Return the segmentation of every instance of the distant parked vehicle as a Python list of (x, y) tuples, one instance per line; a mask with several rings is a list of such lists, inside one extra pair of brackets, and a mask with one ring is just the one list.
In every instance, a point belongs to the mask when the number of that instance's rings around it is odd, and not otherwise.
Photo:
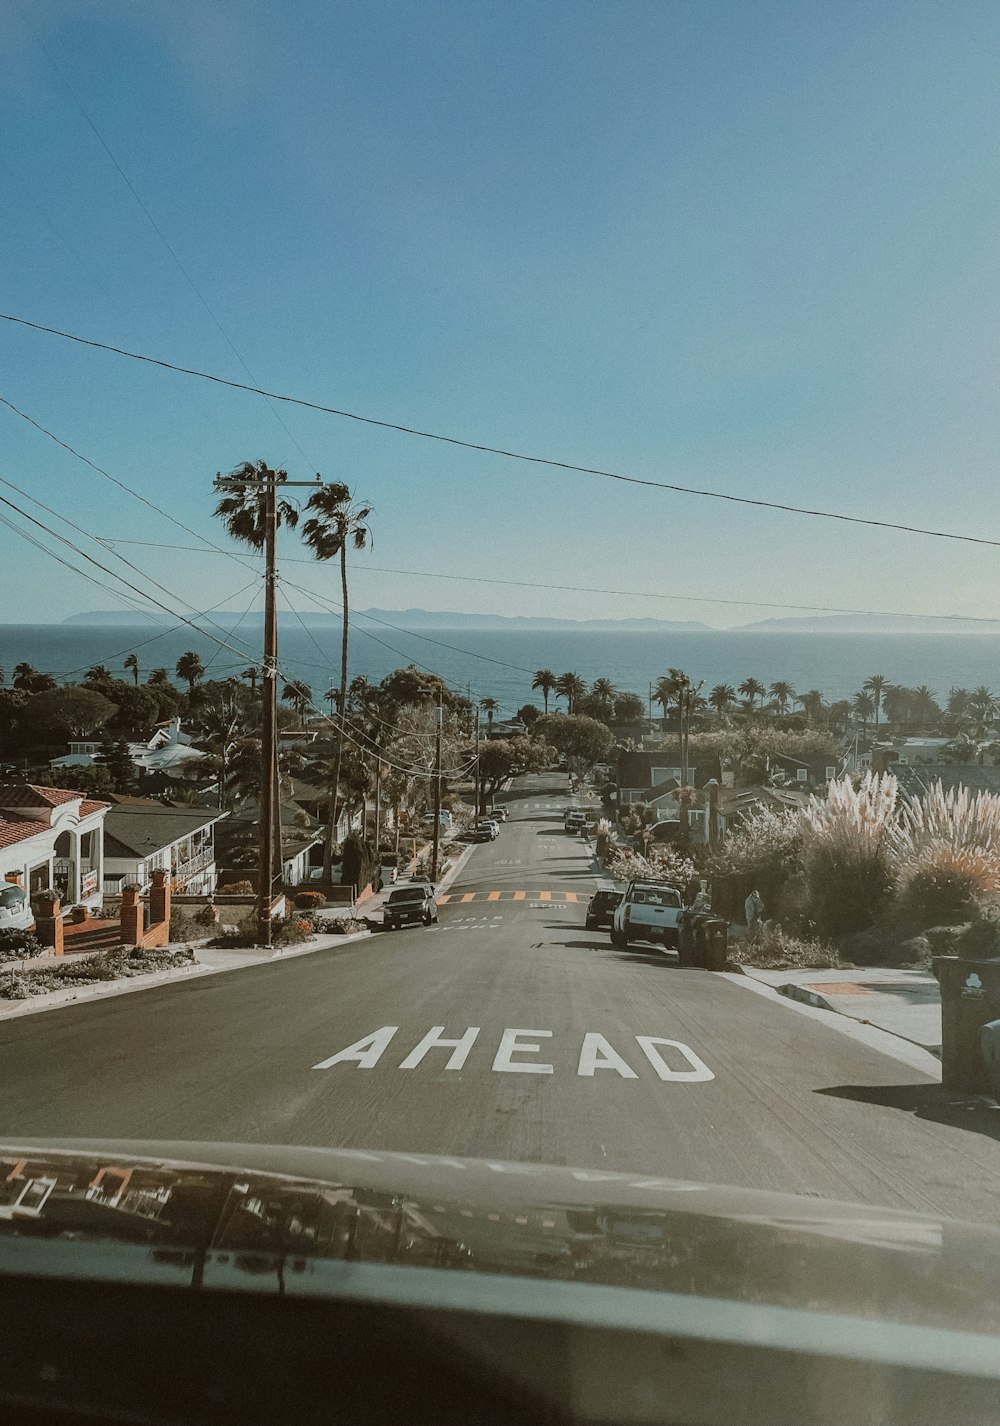
[(495, 820), (505, 821), (509, 818), (510, 810), (508, 806), (504, 804), (497, 804), (492, 807), (491, 814)]
[[(488, 833), (491, 840), (497, 838), (500, 833), (500, 824), (495, 819), (489, 818), (484, 818), (479, 820), (476, 825), (477, 834), (484, 829)], [(481, 839), (477, 835), (477, 840)]]
[(568, 809), (564, 815), (564, 830), (574, 835), (584, 830), (587, 825), (587, 814), (581, 809)]
[(380, 866), (380, 875), (383, 884), (391, 884), (396, 882), (398, 878), (398, 867), (395, 857), (390, 857), (381, 859)]
[(630, 882), (622, 899), (615, 911), (611, 932), (611, 941), (618, 946), (626, 946), (634, 941), (654, 941), (675, 948), (678, 938), (678, 919), (683, 908), (683, 901), (680, 890), (672, 884), (651, 880), (635, 880)]
[(383, 923), (385, 930), (395, 930), (407, 925), (423, 924), (428, 925), (438, 920), (438, 912), (433, 887), (424, 883), (413, 883), (398, 887), (391, 892), (384, 905)]
[(600, 889), (591, 898), (587, 907), (585, 926), (586, 930), (593, 930), (612, 925), (615, 910), (623, 898), (623, 892), (612, 889)]

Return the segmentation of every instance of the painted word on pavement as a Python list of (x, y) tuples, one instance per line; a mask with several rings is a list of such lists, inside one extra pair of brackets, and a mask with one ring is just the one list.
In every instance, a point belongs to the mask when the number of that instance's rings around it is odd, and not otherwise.
[[(647, 1075), (650, 1068), (661, 1081), (695, 1083), (711, 1081), (716, 1076), (690, 1046), (672, 1038), (645, 1035), (633, 1036), (637, 1050), (627, 1047), (632, 1063), (602, 1033), (584, 1033), (576, 1063), (577, 1076), (593, 1078), (600, 1071), (609, 1071), (628, 1081), (641, 1078), (633, 1064), (638, 1064)], [(345, 1064), (360, 1070), (371, 1070), (384, 1061), (404, 1072), (416, 1070), (426, 1061), (445, 1071), (462, 1071), (480, 1036), (481, 1028), (473, 1025), (456, 1037), (445, 1036), (445, 1026), (434, 1026), (397, 1062), (401, 1046), (395, 1039), (401, 1027), (390, 1024), (377, 1029), (313, 1066), (317, 1070), (326, 1070)], [(553, 1075), (556, 1067), (543, 1057), (554, 1032), (545, 1029), (504, 1028), (492, 1058), (491, 1068), (494, 1073)], [(442, 1067), (440, 1056), (448, 1052)]]

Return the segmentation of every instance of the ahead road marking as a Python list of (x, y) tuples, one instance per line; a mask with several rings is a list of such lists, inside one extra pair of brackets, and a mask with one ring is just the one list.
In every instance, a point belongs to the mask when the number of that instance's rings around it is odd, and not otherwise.
[[(700, 1083), (712, 1081), (716, 1076), (691, 1047), (675, 1039), (657, 1036), (635, 1035), (634, 1040), (661, 1082)], [(542, 1029), (506, 1028), (502, 1033), (491, 1067), (494, 1073), (555, 1074), (554, 1064), (537, 1058), (543, 1049), (541, 1041), (554, 1039), (554, 1031)], [(443, 1067), (445, 1071), (462, 1070), (480, 1035), (481, 1027), (471, 1026), (456, 1038), (444, 1038), (445, 1026), (434, 1025), (397, 1066), (401, 1072), (417, 1069), (432, 1050), (446, 1049), (452, 1051)], [(587, 1032), (582, 1039), (576, 1071), (578, 1077), (594, 1078), (598, 1070), (610, 1070), (625, 1080), (639, 1080), (639, 1074), (603, 1033)], [(384, 1026), (313, 1066), (316, 1070), (326, 1070), (340, 1064), (353, 1063), (357, 1069), (373, 1069), (378, 1063), (401, 1027)]]

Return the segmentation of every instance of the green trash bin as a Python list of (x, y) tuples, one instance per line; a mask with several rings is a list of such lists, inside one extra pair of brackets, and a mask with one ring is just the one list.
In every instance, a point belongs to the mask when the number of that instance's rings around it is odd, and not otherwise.
[(980, 1047), (980, 1032), (985, 1025), (1000, 1018), (1000, 959), (975, 959), (956, 956), (939, 956), (932, 959), (932, 970), (940, 986), (942, 1027), (942, 1085), (946, 1088), (973, 1093), (991, 1093), (991, 1086)]

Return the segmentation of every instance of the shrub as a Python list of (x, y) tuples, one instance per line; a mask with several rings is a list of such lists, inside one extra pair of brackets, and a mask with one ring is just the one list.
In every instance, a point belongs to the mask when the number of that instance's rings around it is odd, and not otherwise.
[(0, 931), (0, 962), (35, 958), (45, 949), (33, 933), (26, 929), (6, 928)]
[(367, 921), (348, 915), (343, 917), (323, 919), (316, 923), (316, 929), (323, 934), (348, 935), (369, 929)]
[(834, 949), (820, 941), (809, 937), (795, 937), (771, 921), (757, 935), (730, 946), (729, 959), (736, 964), (748, 964), (759, 968), (776, 969), (796, 967), (821, 968), (835, 968), (841, 965), (840, 957)]
[(721, 843), (710, 850), (707, 869), (715, 876), (734, 876), (751, 880), (764, 887), (774, 896), (780, 887), (798, 868), (802, 850), (802, 830), (798, 814), (763, 807), (746, 815)]
[(995, 900), (1000, 887), (1000, 862), (993, 854), (974, 848), (955, 848), (945, 845), (927, 846), (901, 868), (897, 895), (898, 909), (907, 921), (923, 926), (960, 922), (979, 918)]
[(255, 885), (250, 880), (244, 880), (225, 884), (217, 889), (220, 893), (231, 894), (255, 894)]
[(294, 901), (295, 907), (302, 909), (310, 909), (314, 910), (323, 904), (325, 899), (321, 892), (314, 891), (300, 891), (295, 894)]
[(674, 882), (687, 896), (693, 893), (698, 888), (699, 874), (698, 869), (690, 857), (669, 845), (649, 846), (644, 855), (624, 847), (615, 846), (607, 868), (615, 880), (627, 881), (636, 878), (647, 878)]
[(218, 918), (218, 914), (214, 906), (209, 903), (204, 906), (199, 908), (193, 919), (198, 926), (203, 927), (211, 927), (215, 925)]
[(855, 788), (849, 776), (831, 783), (825, 800), (813, 796), (799, 818), (803, 839), (802, 860), (807, 911), (820, 929), (836, 934), (859, 930), (873, 923), (887, 901), (895, 881), (889, 840), (896, 823), (897, 779), (891, 775), (874, 775), (869, 771)]

